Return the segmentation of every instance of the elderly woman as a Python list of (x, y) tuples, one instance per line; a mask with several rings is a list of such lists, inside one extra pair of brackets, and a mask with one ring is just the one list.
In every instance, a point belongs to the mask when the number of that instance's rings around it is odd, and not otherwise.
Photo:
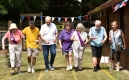
[(66, 29), (62, 30), (59, 36), (59, 45), (63, 52), (63, 53), (65, 56), (67, 66), (66, 70), (72, 70), (72, 49), (71, 44), (72, 46), (73, 41), (70, 40), (71, 34), (72, 36), (73, 30), (71, 28), (71, 24), (68, 22), (66, 22), (64, 26), (65, 28)]
[[(111, 50), (110, 54), (111, 64), (110, 70), (114, 69), (116, 67), (115, 64), (114, 60), (115, 60), (114, 56), (116, 52), (116, 56), (117, 66), (116, 71), (119, 71), (120, 59), (120, 57), (122, 49), (123, 47), (125, 50), (126, 47), (124, 34), (122, 30), (120, 29), (118, 29), (118, 22), (117, 21), (113, 21), (111, 24), (112, 28), (112, 30), (110, 30), (109, 35), (109, 40), (111, 44), (110, 46)], [(116, 50), (116, 45), (120, 45), (121, 49), (120, 51), (116, 51), (115, 48)]]
[(9, 46), (10, 60), (12, 70), (11, 75), (14, 75), (15, 73), (15, 72), (14, 68), (17, 67), (18, 69), (18, 74), (22, 73), (20, 71), (21, 60), (22, 54), (22, 45), (21, 40), (22, 42), (21, 38), (24, 38), (24, 36), (20, 30), (19, 31), (15, 23), (12, 23), (10, 26), (9, 30), (4, 36), (2, 39), (2, 48), (4, 51), (5, 47), (4, 42), (7, 37), (9, 42)]
[(75, 72), (79, 71), (77, 70), (82, 70), (82, 60), (85, 47), (88, 41), (87, 34), (87, 33), (83, 31), (84, 29), (84, 27), (82, 23), (78, 23), (77, 27), (76, 28), (77, 31), (74, 31), (72, 35), (71, 39), (73, 42), (72, 47), (74, 55), (75, 65)]

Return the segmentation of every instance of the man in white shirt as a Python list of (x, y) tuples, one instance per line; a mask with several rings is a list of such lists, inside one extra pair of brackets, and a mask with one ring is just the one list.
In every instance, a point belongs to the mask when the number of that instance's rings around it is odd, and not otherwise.
[[(48, 16), (45, 18), (45, 22), (47, 22), (41, 26), (40, 35), (41, 33), (42, 43), (43, 53), (45, 62), (45, 66), (46, 66), (45, 72), (47, 72), (49, 69), (54, 70), (54, 69), (53, 65), (56, 54), (56, 44), (55, 44), (58, 34), (57, 35), (58, 32), (55, 24), (53, 23), (51, 23), (51, 18), (52, 17)], [(50, 49), (51, 57), (50, 62), (48, 58), (49, 55), (49, 51)]]

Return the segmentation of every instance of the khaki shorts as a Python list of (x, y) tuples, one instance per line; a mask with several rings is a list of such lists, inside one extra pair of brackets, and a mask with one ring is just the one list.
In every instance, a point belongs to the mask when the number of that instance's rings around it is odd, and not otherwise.
[(71, 49), (69, 52), (64, 52), (61, 54), (65, 55), (69, 55), (70, 53), (74, 53), (73, 52)]
[(28, 52), (27, 56), (31, 56), (36, 57), (38, 56), (38, 52), (39, 52), (37, 48), (27, 48), (27, 52)]

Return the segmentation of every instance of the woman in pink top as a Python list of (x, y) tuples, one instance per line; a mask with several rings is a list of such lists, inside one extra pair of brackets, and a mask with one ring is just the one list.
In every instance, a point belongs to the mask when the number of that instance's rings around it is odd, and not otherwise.
[(19, 31), (15, 23), (12, 23), (10, 26), (9, 30), (4, 36), (2, 39), (2, 48), (4, 51), (5, 47), (4, 42), (7, 37), (9, 42), (9, 46), (10, 60), (12, 70), (11, 74), (14, 75), (15, 73), (15, 72), (14, 68), (17, 67), (18, 69), (18, 73), (20, 74), (21, 73), (20, 70), (21, 61), (22, 53), (22, 45), (21, 38), (24, 38), (24, 36), (20, 30)]

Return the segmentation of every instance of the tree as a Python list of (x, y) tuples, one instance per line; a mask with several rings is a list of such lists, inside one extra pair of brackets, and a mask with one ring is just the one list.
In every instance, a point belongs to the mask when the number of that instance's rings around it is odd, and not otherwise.
[(81, 11), (82, 15), (88, 14), (87, 13), (87, 12), (97, 7), (107, 1), (109, 0), (82, 0), (81, 7), (82, 5), (82, 10)]
[(40, 12), (41, 12), (43, 8), (43, 4), (45, 4), (42, 2), (48, 2), (49, 4), (49, 0), (0, 0), (0, 11), (1, 13), (0, 14), (7, 14), (7, 12), (17, 12), (15, 11), (26, 13), (32, 13), (35, 12), (33, 13)]
[(69, 16), (76, 16), (80, 14), (80, 9), (79, 2), (76, 0), (50, 0), (50, 3), (48, 7), (48, 10), (43, 11), (48, 13), (45, 14), (45, 15), (58, 16), (64, 17)]
[(0, 6), (0, 14), (3, 15), (9, 13), (7, 12), (9, 11), (5, 10), (5, 7), (1, 5)]

